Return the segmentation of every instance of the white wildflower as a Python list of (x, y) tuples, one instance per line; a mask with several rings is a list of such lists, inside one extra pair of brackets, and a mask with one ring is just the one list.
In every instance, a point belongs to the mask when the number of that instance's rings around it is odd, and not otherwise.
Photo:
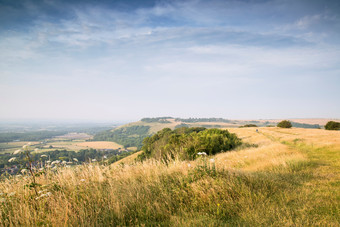
[(47, 189), (46, 189), (39, 191), (38, 194), (41, 194), (47, 191)]
[(188, 167), (191, 167), (191, 164), (189, 162)]
[(215, 159), (210, 159), (209, 161), (212, 163), (216, 162), (215, 161)]
[(197, 155), (207, 155), (206, 152), (198, 152)]
[(23, 150), (19, 149), (15, 151), (14, 150), (13, 154), (18, 154)]
[(49, 160), (47, 161), (45, 162), (47, 163), (51, 163), (51, 161)]
[(68, 164), (72, 164), (74, 163), (70, 161), (68, 162), (66, 163)]
[(102, 157), (105, 159), (107, 159), (107, 156), (105, 155)]
[(60, 160), (56, 160), (51, 163), (53, 165), (61, 163), (60, 162)]
[(44, 197), (48, 197), (52, 195), (52, 193), (50, 192), (45, 193), (47, 194), (42, 194), (38, 197), (35, 199), (37, 200)]
[(16, 160), (16, 157), (13, 157), (9, 159), (8, 162), (12, 162)]
[(67, 162), (66, 161), (62, 161), (62, 164), (67, 164)]
[(78, 162), (78, 159), (77, 158), (73, 158), (74, 161), (77, 162)]
[(80, 182), (85, 182), (85, 179), (81, 179)]
[(43, 168), (39, 168), (39, 171), (43, 171), (45, 169)]
[(29, 170), (25, 169), (22, 169), (20, 172), (23, 174), (27, 172)]
[(92, 162), (96, 162), (97, 160), (96, 159), (92, 159)]

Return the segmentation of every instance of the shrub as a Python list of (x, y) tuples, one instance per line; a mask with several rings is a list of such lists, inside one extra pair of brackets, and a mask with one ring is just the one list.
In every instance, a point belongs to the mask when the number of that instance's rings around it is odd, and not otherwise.
[(280, 122), (277, 124), (277, 127), (286, 128), (291, 128), (292, 126), (291, 122), (286, 120), (284, 120)]
[(257, 125), (253, 124), (247, 124), (242, 126), (238, 127), (240, 128), (251, 127), (259, 127)]
[(328, 130), (340, 130), (340, 122), (330, 121), (325, 125), (325, 129)]
[(170, 158), (178, 158), (182, 160), (192, 160), (198, 157), (200, 154), (213, 155), (220, 152), (231, 150), (242, 144), (241, 140), (235, 135), (237, 134), (230, 133), (226, 130), (216, 129), (208, 129), (201, 127), (197, 127), (189, 128), (184, 127), (173, 130), (169, 128), (165, 128), (154, 135), (143, 140), (144, 144), (142, 148), (143, 152), (138, 158), (139, 160), (143, 160), (147, 158), (154, 158), (160, 160), (167, 160)]

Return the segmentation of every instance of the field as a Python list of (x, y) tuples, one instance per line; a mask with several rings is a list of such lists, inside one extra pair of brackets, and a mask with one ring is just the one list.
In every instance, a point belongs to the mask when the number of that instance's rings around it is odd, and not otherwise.
[(0, 143), (0, 154), (3, 153), (12, 153), (17, 150), (23, 148), (21, 147), (27, 144), (27, 143), (31, 143), (33, 145), (40, 143), (38, 142), (21, 141), (17, 142), (12, 142), (4, 143)]
[(49, 194), (38, 198), (33, 191), (24, 186), (30, 182), (29, 178), (16, 177), (0, 182), (1, 201), (0, 208), (0, 225), (27, 225), (31, 226), (42, 225), (58, 226), (62, 225), (79, 226), (125, 226), (129, 225), (194, 226), (339, 226), (340, 214), (340, 132), (317, 129), (299, 129), (259, 128), (259, 133), (253, 128), (229, 128), (246, 142), (257, 146), (244, 146), (234, 151), (209, 157), (202, 157), (195, 161), (183, 161), (175, 160), (166, 164), (151, 160), (141, 163), (136, 163), (131, 156), (120, 161), (125, 165), (116, 164), (104, 166), (90, 164), (71, 168), (62, 168), (56, 173), (50, 172), (37, 178), (37, 182), (43, 186), (39, 189)]
[(85, 148), (102, 149), (117, 149), (122, 148), (124, 147), (114, 142), (104, 141), (94, 141), (92, 142), (87, 142), (77, 143), (74, 145), (80, 147)]

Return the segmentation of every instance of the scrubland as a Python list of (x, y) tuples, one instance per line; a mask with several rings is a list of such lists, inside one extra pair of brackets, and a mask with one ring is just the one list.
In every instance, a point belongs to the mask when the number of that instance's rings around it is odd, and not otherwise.
[(151, 159), (141, 163), (135, 162), (130, 158), (109, 166), (90, 164), (69, 168), (61, 168), (54, 171), (47, 171), (36, 178), (38, 184), (38, 195), (27, 186), (32, 181), (28, 174), (5, 179), (0, 182), (0, 225), (5, 226), (107, 226), (150, 225), (171, 226), (175, 225), (186, 226), (339, 226), (340, 172), (340, 132), (317, 129), (295, 129), (259, 128), (259, 133), (253, 128), (228, 129), (235, 133), (246, 142), (258, 146), (245, 146), (231, 152), (221, 153), (214, 156), (203, 156), (194, 161), (173, 160), (166, 164)]

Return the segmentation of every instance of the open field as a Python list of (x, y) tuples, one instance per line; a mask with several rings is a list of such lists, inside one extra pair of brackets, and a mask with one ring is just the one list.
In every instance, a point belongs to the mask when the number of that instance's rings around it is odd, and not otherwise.
[(88, 142), (76, 143), (75, 146), (86, 148), (101, 149), (117, 149), (122, 148), (124, 147), (114, 142), (104, 141), (94, 141), (92, 142)]
[(340, 214), (340, 156), (340, 132), (317, 129), (295, 129), (261, 128), (256, 132), (254, 128), (229, 128), (230, 131), (235, 133), (246, 142), (259, 145), (258, 147), (245, 146), (231, 152), (221, 153), (215, 156), (199, 158), (195, 161), (182, 161), (176, 160), (166, 164), (151, 160), (141, 163), (135, 163), (132, 156), (121, 160), (125, 164), (107, 166), (89, 165), (60, 169), (57, 174), (50, 172), (43, 176), (37, 177), (37, 182), (43, 185), (41, 189), (52, 194), (36, 199), (34, 192), (23, 186), (30, 182), (28, 178), (15, 177), (0, 182), (1, 201), (0, 206), (0, 225), (45, 225), (58, 226), (62, 225), (79, 226), (85, 225), (94, 226), (162, 225), (197, 226), (339, 226)]
[(92, 137), (92, 136), (85, 133), (70, 133), (60, 136), (56, 136), (55, 139), (58, 140), (62, 139), (69, 140), (84, 140), (91, 139)]
[(33, 145), (39, 144), (41, 142), (35, 142), (23, 141), (20, 141), (16, 142), (12, 142), (4, 143), (0, 143), (0, 154), (3, 153), (12, 153), (17, 150), (23, 148), (21, 147), (27, 144), (30, 143)]
[[(53, 139), (49, 140), (43, 144), (39, 142), (30, 142), (33, 149), (35, 153), (38, 153), (52, 151), (58, 149), (63, 149), (67, 150), (78, 151), (82, 149), (91, 149), (89, 148), (98, 149), (118, 149), (124, 147), (114, 142), (103, 141), (99, 141), (87, 142), (84, 140), (57, 140)], [(26, 141), (21, 141), (23, 142), (18, 142), (0, 143), (0, 153), (12, 153), (17, 150), (22, 148), (22, 146), (30, 143)], [(132, 146), (130, 150), (135, 150)]]

